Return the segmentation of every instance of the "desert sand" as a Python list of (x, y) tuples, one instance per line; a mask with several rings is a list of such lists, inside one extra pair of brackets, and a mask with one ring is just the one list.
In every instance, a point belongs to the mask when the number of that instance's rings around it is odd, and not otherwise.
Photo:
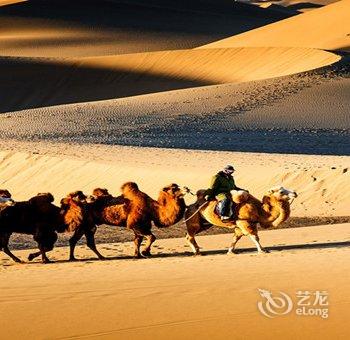
[[(192, 257), (184, 241), (185, 227), (182, 223), (156, 234), (162, 238), (155, 242), (153, 259), (131, 260), (133, 243), (116, 241), (130, 239), (121, 228), (99, 227), (97, 233), (98, 248), (109, 260), (97, 261), (85, 246), (78, 246), (77, 254), (81, 261), (69, 264), (67, 242), (70, 235), (61, 235), (57, 246), (49, 255), (55, 263), (46, 265), (37, 262), (17, 265), (0, 252), (1, 328), (0, 339), (124, 338), (137, 339), (228, 339), (281, 339), (307, 338), (312, 339), (348, 338), (349, 282), (345, 274), (349, 263), (349, 224), (349, 220), (350, 132), (349, 1), (316, 0), (310, 3), (295, 0), (252, 4), (222, 0), (163, 1), (117, 0), (112, 1), (52, 0), (46, 1), (0, 1), (0, 188), (9, 189), (16, 201), (27, 199), (39, 192), (53, 192), (56, 204), (69, 192), (80, 189), (89, 195), (94, 187), (104, 187), (117, 196), (124, 181), (136, 181), (142, 190), (155, 198), (162, 187), (174, 182), (196, 190), (207, 187), (211, 176), (227, 164), (234, 163), (236, 183), (259, 198), (271, 187), (279, 185), (295, 190), (299, 195), (292, 205), (291, 216), (302, 221), (325, 221), (331, 224), (294, 228), (260, 231), (261, 242), (272, 252), (258, 256), (247, 238), (239, 242), (236, 256), (225, 255), (232, 236), (216, 229), (197, 239), (206, 257)], [(329, 293), (329, 318), (295, 315), (297, 290)], [(269, 319), (258, 312), (259, 288), (272, 291), (275, 296), (283, 292), (292, 296), (294, 308), (289, 314)], [(29, 236), (13, 235), (11, 248), (23, 261), (35, 245)], [(188, 194), (186, 204), (192, 203), (195, 198)]]
[[(50, 257), (58, 262), (45, 266), (34, 263), (27, 265), (15, 265), (6, 260), (0, 268), (1, 284), (2, 319), (6, 319), (2, 326), (2, 338), (48, 339), (113, 339), (120, 338), (139, 339), (176, 339), (189, 337), (223, 339), (230, 337), (237, 339), (258, 338), (264, 339), (279, 338), (292, 339), (297, 336), (312, 339), (347, 338), (350, 330), (346, 327), (349, 305), (349, 281), (343, 270), (349, 265), (349, 224), (342, 225), (260, 232), (262, 241), (272, 252), (265, 255), (256, 255), (247, 240), (243, 240), (239, 247), (240, 253), (230, 256), (224, 254), (224, 249), (230, 242), (230, 235), (221, 235), (198, 237), (206, 256), (199, 257), (190, 256), (183, 239), (158, 240), (155, 258), (135, 261), (128, 258), (133, 245), (129, 243), (100, 245), (101, 251), (111, 259), (102, 262), (91, 259), (91, 255), (83, 246), (77, 249), (78, 256), (84, 260), (73, 263), (66, 262), (68, 248), (57, 248)], [(329, 319), (323, 319), (319, 316), (297, 316), (294, 309), (289, 314), (269, 319), (258, 311), (257, 304), (261, 299), (258, 288), (270, 290), (278, 296), (280, 290), (290, 295), (296, 304), (296, 290), (326, 290), (329, 296)], [(25, 250), (15, 252), (23, 258), (29, 253)]]

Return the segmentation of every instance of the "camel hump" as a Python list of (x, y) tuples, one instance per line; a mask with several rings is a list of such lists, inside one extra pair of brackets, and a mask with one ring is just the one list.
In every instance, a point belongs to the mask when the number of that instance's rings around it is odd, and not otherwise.
[(196, 194), (198, 200), (200, 200), (204, 199), (207, 191), (206, 189), (201, 189), (197, 191)]
[(95, 188), (92, 193), (92, 196), (97, 197), (107, 196), (111, 196), (107, 189), (105, 188)]
[(238, 204), (243, 203), (248, 201), (249, 197), (249, 195), (247, 191), (241, 190), (233, 190), (232, 192), (231, 190), (232, 199), (234, 203)]
[(29, 199), (29, 201), (31, 204), (38, 205), (38, 206), (52, 203), (54, 200), (54, 198), (52, 194), (50, 193), (38, 193), (37, 195)]

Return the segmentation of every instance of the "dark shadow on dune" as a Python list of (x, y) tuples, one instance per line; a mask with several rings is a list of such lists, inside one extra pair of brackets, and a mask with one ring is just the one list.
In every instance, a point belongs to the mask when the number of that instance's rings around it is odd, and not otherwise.
[[(25, 2), (0, 7), (0, 20), (13, 18), (23, 20), (23, 25), (27, 20), (29, 27), (33, 24), (33, 19), (44, 19), (47, 26), (67, 28), (81, 28), (93, 31), (105, 31), (109, 34), (115, 34), (116, 43), (118, 44), (118, 34), (125, 31), (132, 37), (144, 43), (144, 47), (140, 48), (139, 52), (148, 50), (147, 43), (152, 43), (153, 34), (158, 34), (169, 38), (169, 47), (175, 47), (171, 43), (172, 37), (181, 37), (182, 42), (187, 48), (194, 47), (250, 30), (292, 16), (282, 12), (262, 9), (256, 6), (225, 0), (214, 1), (204, 0), (173, 1), (167, 0), (139, 1), (134, 0), (124, 1), (82, 0), (29, 0)], [(166, 45), (161, 49), (167, 49)]]
[(0, 58), (0, 113), (39, 107), (53, 106), (53, 105), (92, 101), (132, 96), (156, 92), (200, 86), (210, 85), (204, 82), (197, 82), (190, 79), (171, 78), (144, 73), (130, 72), (98, 68), (83, 67), (69, 64), (58, 64), (53, 61), (18, 58)]
[(310, 9), (314, 8), (318, 8), (323, 7), (323, 5), (310, 2), (304, 2), (300, 3), (292, 4), (288, 6), (286, 6), (286, 8), (294, 10)]
[[(206, 124), (206, 131), (200, 131), (192, 129), (189, 125), (186, 131), (182, 130), (177, 126), (181, 133), (175, 133), (168, 128), (169, 131), (148, 131), (142, 134), (135, 132), (132, 136), (126, 135), (116, 141), (114, 136), (110, 136), (111, 142), (105, 142), (105, 144), (118, 145), (136, 146), (173, 148), (197, 150), (211, 150), (265, 153), (300, 154), (337, 155), (342, 155), (346, 156), (350, 155), (350, 140), (349, 136), (350, 132), (349, 128), (339, 129), (317, 129), (308, 127), (297, 129), (280, 128), (266, 129), (262, 128), (248, 129), (236, 129), (230, 127), (225, 129), (212, 128)], [(46, 138), (53, 138), (50, 135)]]

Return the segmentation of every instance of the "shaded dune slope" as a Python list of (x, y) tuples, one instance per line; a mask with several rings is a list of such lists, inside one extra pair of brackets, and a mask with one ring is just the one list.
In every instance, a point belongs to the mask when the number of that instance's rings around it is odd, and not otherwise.
[(28, 1), (0, 7), (0, 19), (1, 23), (0, 40), (0, 47), (1, 55), (51, 57), (68, 57), (105, 55), (185, 48), (192, 48), (280, 20), (290, 16), (271, 10), (266, 10), (253, 6), (221, 0), (213, 2), (207, 1), (149, 1), (57, 0), (44, 1)]
[(332, 53), (318, 50), (290, 48), (240, 48), (236, 49), (212, 49), (167, 51), (106, 57), (86, 58), (66, 60), (33, 59), (21, 58), (4, 58), (0, 60), (0, 90), (1, 94), (0, 113), (28, 108), (47, 106), (66, 103), (80, 102), (131, 96), (148, 93), (198, 86), (249, 81), (277, 77), (300, 72), (330, 64), (339, 61), (340, 57)]

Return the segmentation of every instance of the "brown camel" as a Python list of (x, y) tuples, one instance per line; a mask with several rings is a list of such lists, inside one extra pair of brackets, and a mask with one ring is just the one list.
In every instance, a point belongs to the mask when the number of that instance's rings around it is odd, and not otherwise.
[[(87, 201), (87, 198), (82, 191), (76, 191), (69, 194), (61, 200), (61, 207), (54, 223), (56, 231), (60, 233), (67, 232), (73, 232), (73, 236), (69, 239), (70, 249), (70, 253), (69, 260), (72, 261), (76, 260), (74, 254), (75, 246), (84, 234), (86, 238), (87, 246), (97, 255), (99, 259), (106, 259), (99, 252), (96, 247), (94, 235), (96, 231), (96, 226), (93, 217), (93, 212), (90, 205)], [(28, 259), (31, 261), (41, 253), (37, 252), (29, 255)]]
[(45, 253), (52, 250), (57, 239), (57, 235), (55, 229), (54, 222), (59, 213), (59, 208), (53, 205), (53, 196), (49, 193), (45, 193), (39, 194), (26, 201), (13, 203), (9, 206), (7, 201), (6, 204), (8, 205), (4, 208), (4, 204), (0, 204), (0, 250), (2, 250), (16, 262), (22, 262), (19, 258), (12, 254), (8, 247), (9, 240), (12, 233), (16, 233), (32, 235), (34, 239), (38, 244), (39, 252), (37, 254), (42, 256), (42, 262), (45, 263), (50, 262)]
[(233, 241), (227, 253), (234, 253), (235, 246), (239, 240), (243, 235), (249, 236), (257, 248), (258, 252), (266, 252), (260, 245), (257, 228), (258, 224), (263, 228), (276, 227), (290, 217), (290, 202), (298, 195), (293, 191), (288, 190), (282, 187), (277, 187), (269, 190), (261, 201), (244, 191), (239, 192), (233, 196), (233, 200), (236, 204), (234, 221), (225, 222), (221, 221), (220, 217), (215, 213), (216, 201), (205, 202), (204, 198), (205, 190), (201, 190), (197, 192), (197, 202), (189, 206), (185, 214), (187, 230), (186, 239), (195, 255), (200, 255), (199, 247), (195, 239), (196, 234), (213, 226), (223, 227), (233, 229), (234, 233), (233, 237)]
[[(186, 206), (183, 198), (186, 192), (181, 189), (177, 184), (171, 184), (163, 188), (160, 193), (157, 202), (140, 190), (135, 182), (127, 182), (121, 186), (122, 196), (116, 197), (111, 196), (106, 189), (102, 189), (98, 188), (93, 191), (94, 203), (92, 202), (96, 224), (106, 224), (126, 227), (134, 232), (135, 251), (134, 256), (137, 258), (150, 255), (151, 247), (156, 238), (151, 231), (152, 221), (158, 228), (168, 227), (180, 221), (184, 214)], [(144, 250), (140, 253), (140, 247), (144, 236), (147, 240)]]

